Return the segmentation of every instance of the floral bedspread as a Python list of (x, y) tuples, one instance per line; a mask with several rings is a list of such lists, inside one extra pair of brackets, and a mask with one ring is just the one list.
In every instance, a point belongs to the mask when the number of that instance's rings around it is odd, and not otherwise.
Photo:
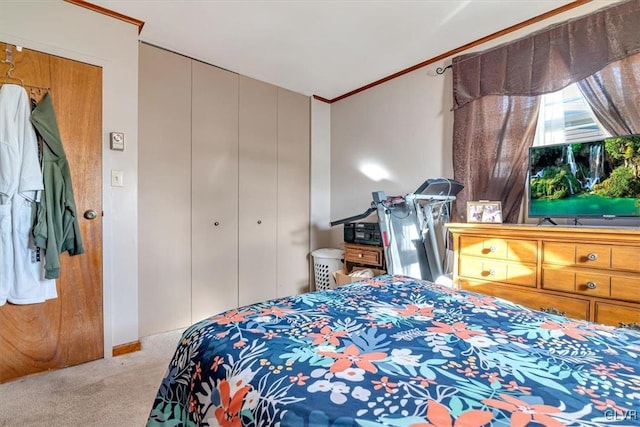
[(397, 426), (579, 426), (640, 425), (640, 333), (627, 329), (615, 328), (538, 312), (499, 299), (400, 276), (381, 276), (328, 291), (315, 292), (265, 302), (228, 311), (191, 326), (184, 334), (160, 386), (147, 425), (193, 426)]

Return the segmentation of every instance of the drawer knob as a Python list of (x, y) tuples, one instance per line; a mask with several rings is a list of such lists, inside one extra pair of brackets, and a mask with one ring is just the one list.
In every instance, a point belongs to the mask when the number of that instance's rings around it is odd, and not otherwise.
[(588, 281), (586, 285), (588, 289), (596, 289), (597, 285), (595, 282), (591, 281)]
[(490, 248), (490, 252), (493, 253), (497, 252), (498, 250), (497, 246), (493, 245)]
[(215, 223), (214, 221), (214, 226), (219, 226), (220, 224), (217, 220)]
[(587, 256), (588, 260), (592, 261), (596, 261), (598, 259), (598, 255), (595, 253), (589, 253)]
[(490, 269), (489, 271), (489, 275), (491, 276), (495, 276), (497, 272), (496, 271), (495, 269)]
[(636, 322), (630, 323), (619, 322), (619, 327), (631, 329), (640, 331), (640, 323), (634, 323)]
[(358, 258), (362, 258), (363, 256), (362, 252), (361, 254), (360, 252), (358, 255)]
[(565, 312), (563, 312), (553, 307), (546, 308), (542, 306), (540, 310), (545, 313), (563, 316), (565, 316)]

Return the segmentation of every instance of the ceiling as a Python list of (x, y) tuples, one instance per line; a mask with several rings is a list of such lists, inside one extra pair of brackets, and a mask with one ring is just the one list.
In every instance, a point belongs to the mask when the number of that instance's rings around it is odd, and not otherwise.
[(315, 95), (330, 100), (476, 40), (572, 2), (568, 0), (239, 0), (233, 1), (211, 0), (90, 0), (94, 4), (145, 22), (140, 35), (141, 40), (232, 71), (308, 95)]

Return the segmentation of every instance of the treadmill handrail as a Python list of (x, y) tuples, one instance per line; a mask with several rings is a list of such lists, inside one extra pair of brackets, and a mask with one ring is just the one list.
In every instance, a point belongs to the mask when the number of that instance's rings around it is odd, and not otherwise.
[(330, 224), (332, 227), (336, 225), (348, 223), (362, 219), (363, 219), (369, 216), (378, 209), (374, 207), (371, 207), (366, 211), (362, 214), (349, 217), (334, 221), (330, 222)]
[(448, 201), (452, 201), (456, 199), (456, 196), (446, 195), (426, 195), (416, 194), (406, 195), (405, 197), (414, 199), (419, 200), (435, 200)]

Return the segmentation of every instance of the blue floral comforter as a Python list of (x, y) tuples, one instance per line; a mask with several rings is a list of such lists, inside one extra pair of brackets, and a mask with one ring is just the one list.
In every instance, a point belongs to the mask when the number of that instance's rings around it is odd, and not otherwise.
[(308, 293), (231, 310), (200, 322), (185, 331), (158, 392), (147, 425), (276, 426), (437, 426), (581, 426), (640, 425), (640, 333), (542, 313), (492, 297), (443, 287), (435, 284), (399, 276), (381, 276), (328, 291)]

